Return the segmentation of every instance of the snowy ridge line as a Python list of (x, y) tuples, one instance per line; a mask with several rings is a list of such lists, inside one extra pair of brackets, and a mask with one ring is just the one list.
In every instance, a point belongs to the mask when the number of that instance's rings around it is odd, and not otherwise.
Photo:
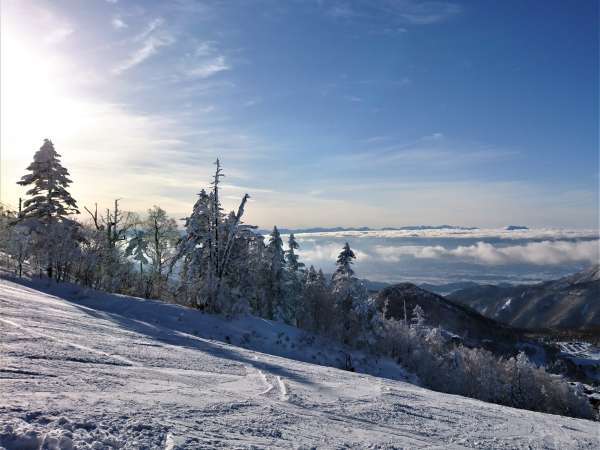
[(47, 334), (34, 331), (12, 321), (8, 319), (0, 318), (0, 321), (7, 324), (20, 329), (27, 333), (40, 337), (53, 340), (60, 343), (86, 351), (94, 353), (98, 355), (107, 357), (112, 358), (118, 360), (122, 362), (128, 366), (136, 366), (136, 363), (120, 355), (115, 354), (111, 354), (89, 347), (78, 344), (62, 339), (51, 336)]

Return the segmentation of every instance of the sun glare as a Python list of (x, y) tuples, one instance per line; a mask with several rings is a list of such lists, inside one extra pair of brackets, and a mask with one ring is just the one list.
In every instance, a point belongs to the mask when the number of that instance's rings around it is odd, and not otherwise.
[(2, 198), (10, 196), (14, 189), (14, 180), (9, 175), (16, 169), (24, 169), (29, 157), (28, 153), (41, 145), (41, 139), (48, 137), (64, 140), (76, 135), (79, 122), (84, 116), (80, 102), (70, 94), (67, 86), (66, 65), (52, 47), (39, 38), (23, 33), (15, 26), (3, 18), (2, 25), (1, 54), (1, 140), (3, 165), (1, 175)]

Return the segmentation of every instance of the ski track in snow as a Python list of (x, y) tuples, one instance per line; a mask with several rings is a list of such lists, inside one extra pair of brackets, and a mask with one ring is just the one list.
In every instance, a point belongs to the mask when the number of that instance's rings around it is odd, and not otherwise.
[[(326, 358), (342, 351), (302, 344), (289, 327), (257, 319), (230, 322), (172, 305), (99, 294), (77, 295), (71, 301), (0, 279), (0, 447), (11, 448), (157, 448), (169, 450), (203, 448), (441, 448), (600, 448), (600, 424), (594, 422), (519, 410), (426, 390), (406, 382), (346, 371), (268, 354), (266, 348), (283, 356), (291, 352), (308, 361), (316, 354)], [(226, 341), (241, 343), (247, 348), (230, 345)]]

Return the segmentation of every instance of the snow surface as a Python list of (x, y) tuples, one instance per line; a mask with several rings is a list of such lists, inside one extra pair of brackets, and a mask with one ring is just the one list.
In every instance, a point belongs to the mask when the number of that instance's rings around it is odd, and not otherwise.
[(352, 353), (353, 366), (373, 374), (355, 373), (312, 363), (342, 366), (347, 351), (289, 327), (249, 316), (231, 321), (173, 305), (87, 291), (69, 285), (45, 287), (59, 296), (0, 279), (0, 447), (25, 449), (116, 448), (337, 448), (346, 447), (369, 448), (600, 448), (600, 425), (595, 422), (514, 409), (423, 389), (406, 381), (403, 371), (390, 361)]

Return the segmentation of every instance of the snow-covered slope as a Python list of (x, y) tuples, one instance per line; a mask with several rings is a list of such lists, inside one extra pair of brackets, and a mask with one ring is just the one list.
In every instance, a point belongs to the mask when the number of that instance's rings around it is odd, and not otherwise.
[(204, 448), (273, 448), (330, 447), (391, 448), (403, 447), (556, 448), (600, 448), (599, 423), (508, 408), (426, 390), (402, 380), (402, 371), (384, 359), (378, 362), (353, 354), (353, 362), (359, 370), (371, 365), (373, 371), (389, 378), (355, 373), (265, 353), (272, 353), (334, 365), (345, 356), (343, 348), (324, 349), (324, 343), (305, 336), (291, 328), (252, 317), (230, 322), (173, 305), (81, 291), (71, 286), (57, 297), (12, 282), (0, 280), (0, 328), (2, 337), (0, 375), (0, 446), (7, 448), (61, 448)]

